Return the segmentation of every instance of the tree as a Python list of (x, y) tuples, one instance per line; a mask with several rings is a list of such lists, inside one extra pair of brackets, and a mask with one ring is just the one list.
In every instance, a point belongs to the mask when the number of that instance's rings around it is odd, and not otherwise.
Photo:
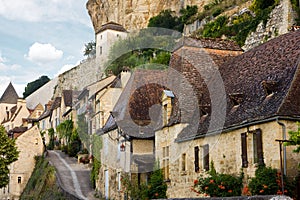
[(284, 144), (287, 145), (291, 145), (296, 146), (296, 149), (294, 149), (294, 152), (299, 153), (300, 151), (300, 123), (297, 123), (298, 127), (298, 130), (296, 131), (290, 131), (288, 132), (290, 137), (289, 136), (289, 140), (290, 142)]
[(41, 76), (40, 78), (32, 82), (28, 83), (26, 87), (25, 88), (25, 92), (23, 94), (23, 98), (26, 98), (27, 97), (38, 89), (44, 85), (51, 80), (46, 76)]
[(171, 29), (181, 32), (183, 31), (183, 24), (180, 19), (180, 18), (175, 15), (174, 16), (174, 12), (170, 10), (162, 10), (158, 15), (151, 18), (150, 19), (148, 25), (148, 27), (157, 27)]
[(85, 44), (84, 56), (92, 57), (93, 56), (96, 54), (96, 43), (94, 41), (90, 41), (92, 42), (87, 42), (89, 43)]
[(0, 188), (5, 187), (9, 182), (9, 171), (8, 166), (12, 163), (18, 159), (19, 151), (18, 153), (17, 148), (15, 145), (15, 140), (9, 138), (3, 126), (1, 124), (0, 129), (0, 181)]
[(149, 186), (148, 197), (151, 199), (163, 199), (167, 198), (166, 193), (167, 189), (167, 185), (164, 181), (164, 179), (162, 171), (159, 167), (159, 163), (157, 162), (154, 168), (154, 170), (152, 174), (151, 175), (149, 182)]

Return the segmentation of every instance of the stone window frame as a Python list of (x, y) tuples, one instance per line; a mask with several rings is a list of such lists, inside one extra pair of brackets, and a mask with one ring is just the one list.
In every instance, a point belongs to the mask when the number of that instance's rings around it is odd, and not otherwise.
[(170, 151), (168, 150), (170, 150), (170, 146), (167, 146), (163, 147), (163, 158), (162, 156), (163, 168), (164, 178), (165, 180), (169, 180), (170, 171), (169, 168), (170, 165), (169, 160), (170, 154), (169, 156)]
[(206, 144), (202, 146), (203, 150), (203, 168), (205, 171), (209, 171), (210, 167), (209, 151), (209, 144)]

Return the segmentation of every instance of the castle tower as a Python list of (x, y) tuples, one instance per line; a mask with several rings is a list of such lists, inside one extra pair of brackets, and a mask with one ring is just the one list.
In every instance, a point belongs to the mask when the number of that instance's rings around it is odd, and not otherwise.
[[(104, 70), (104, 66), (107, 61), (108, 61), (108, 57), (110, 50), (110, 49), (116, 41), (126, 38), (127, 34), (127, 32), (125, 28), (121, 25), (117, 23), (113, 22), (108, 22), (102, 26), (96, 34), (96, 64), (99, 68), (99, 75), (101, 75)], [(97, 78), (100, 79), (101, 77)]]

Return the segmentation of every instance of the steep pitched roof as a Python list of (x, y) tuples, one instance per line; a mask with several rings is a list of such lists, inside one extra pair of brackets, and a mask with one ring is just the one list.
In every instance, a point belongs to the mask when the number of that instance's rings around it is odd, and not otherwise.
[(17, 104), (17, 102), (18, 98), (19, 98), (17, 93), (11, 82), (10, 82), (3, 94), (1, 98), (0, 99), (0, 103)]
[[(296, 97), (300, 95), (300, 71), (299, 67), (300, 49), (300, 32), (296, 31), (278, 37), (239, 56), (219, 67), (219, 71), (223, 80), (226, 93), (226, 102), (227, 102), (224, 131), (234, 129), (252, 123), (259, 123), (263, 120), (271, 120), (277, 117), (288, 117), (300, 120), (300, 100)], [(197, 134), (193, 135), (190, 130), (193, 127), (188, 127), (180, 133), (177, 139), (179, 141), (189, 140), (207, 133), (211, 118), (211, 110), (209, 110), (208, 115), (199, 122)], [(211, 97), (222, 98), (222, 96), (214, 95), (214, 91), (210, 91), (206, 88), (203, 94), (207, 99), (209, 104), (211, 101)], [(213, 99), (218, 101), (221, 99)]]
[(115, 118), (117, 125), (121, 128), (123, 132), (129, 136), (137, 138), (149, 138), (154, 136), (154, 129), (156, 125), (155, 120), (159, 117), (160, 113), (160, 106), (155, 107), (155, 105), (161, 104), (161, 96), (163, 89), (169, 89), (165, 87), (166, 75), (166, 71), (156, 70), (146, 70), (137, 69), (133, 73), (122, 93), (120, 97), (113, 110), (113, 114)]
[(110, 29), (108, 30), (113, 30), (121, 32), (127, 32), (127, 30), (121, 25), (117, 23), (111, 21), (107, 23), (102, 25), (100, 29), (98, 30), (96, 34), (97, 34), (104, 31)]

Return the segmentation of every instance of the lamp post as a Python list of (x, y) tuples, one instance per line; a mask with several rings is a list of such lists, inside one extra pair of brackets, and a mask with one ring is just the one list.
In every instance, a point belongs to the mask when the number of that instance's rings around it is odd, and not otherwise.
[(284, 196), (284, 184), (283, 175), (284, 177), (283, 171), (282, 156), (282, 144), (285, 142), (292, 142), (289, 140), (283, 139), (285, 140), (276, 139), (275, 141), (279, 143), (280, 155), (280, 163), (281, 177), (281, 181), (282, 193)]

